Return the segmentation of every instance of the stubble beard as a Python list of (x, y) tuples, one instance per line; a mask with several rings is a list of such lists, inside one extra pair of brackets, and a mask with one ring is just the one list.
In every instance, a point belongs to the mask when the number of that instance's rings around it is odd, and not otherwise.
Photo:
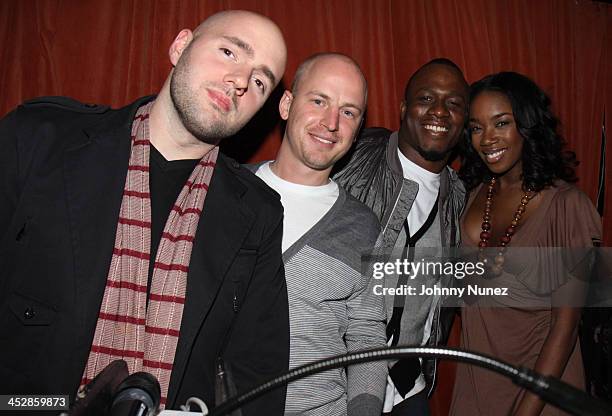
[[(431, 162), (437, 162), (442, 161), (446, 158), (452, 153), (454, 146), (448, 146), (443, 150), (425, 149), (417, 132), (413, 131), (406, 127), (407, 133), (408, 135), (413, 134), (417, 137), (411, 144), (411, 140), (407, 140), (406, 143), (412, 148), (425, 160)], [(454, 140), (450, 140), (451, 142)]]
[[(230, 121), (231, 112), (227, 114), (223, 114), (217, 109), (204, 110), (198, 100), (199, 93), (206, 94), (202, 91), (207, 84), (203, 84), (197, 88), (190, 87), (190, 72), (188, 60), (191, 44), (183, 52), (172, 74), (170, 84), (170, 96), (174, 107), (185, 129), (197, 139), (205, 143), (217, 145), (223, 139), (234, 135), (243, 127), (238, 123)], [(219, 118), (216, 117), (218, 111)]]
[(452, 150), (448, 149), (445, 151), (426, 150), (419, 147), (417, 151), (426, 161), (435, 162), (441, 161), (445, 159), (450, 154)]
[(316, 170), (321, 171), (325, 170), (334, 165), (334, 161), (330, 159), (318, 158), (316, 156), (309, 154), (304, 154), (304, 164), (312, 169)]
[[(325, 170), (333, 166), (335, 162), (332, 158), (328, 156), (323, 153), (319, 154), (316, 150), (309, 149), (305, 142), (310, 139), (307, 136), (302, 138), (302, 143), (298, 145), (297, 152), (301, 154), (302, 163), (306, 166), (314, 170), (321, 171)], [(307, 135), (309, 133), (304, 133)]]

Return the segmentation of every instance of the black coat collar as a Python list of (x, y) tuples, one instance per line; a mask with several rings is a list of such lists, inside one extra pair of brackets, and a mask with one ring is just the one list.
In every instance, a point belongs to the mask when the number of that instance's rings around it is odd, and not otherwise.
[[(64, 160), (65, 191), (71, 229), (75, 274), (76, 308), (82, 333), (93, 335), (104, 290), (113, 248), (122, 196), (129, 161), (131, 126), (137, 108), (154, 97), (145, 97), (129, 106), (106, 114), (100, 122), (84, 130), (82, 135), (75, 136), (65, 153)], [(235, 170), (240, 168), (220, 154), (215, 169), (198, 227), (191, 257), (187, 288), (187, 296), (169, 392), (168, 403), (173, 401), (187, 365), (192, 345), (216, 298), (219, 289), (228, 270), (255, 221), (255, 214), (242, 200), (247, 188), (237, 177)], [(91, 345), (91, 338), (77, 341), (81, 345)], [(87, 355), (79, 357), (84, 366)], [(80, 348), (79, 351), (89, 352), (89, 348)]]

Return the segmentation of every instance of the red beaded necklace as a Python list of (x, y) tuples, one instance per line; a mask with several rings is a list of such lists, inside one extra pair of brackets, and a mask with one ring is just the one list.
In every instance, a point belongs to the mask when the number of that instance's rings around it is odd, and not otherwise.
[[(527, 205), (535, 194), (532, 190), (527, 190), (520, 200), (520, 203), (515, 212), (511, 223), (506, 229), (504, 234), (500, 239), (497, 252), (494, 258), (493, 263), (490, 267), (491, 272), (496, 276), (500, 275), (502, 271), (502, 267), (504, 263), (504, 256), (506, 249), (510, 242), (514, 234)], [(489, 260), (484, 253), (485, 248), (490, 247), (489, 242), (491, 235), (491, 209), (493, 200), (494, 188), (497, 179), (494, 176), (490, 181), (488, 186), (483, 217), (483, 221), (481, 226), (480, 241), (478, 245), (479, 249), (479, 259), (488, 266)]]

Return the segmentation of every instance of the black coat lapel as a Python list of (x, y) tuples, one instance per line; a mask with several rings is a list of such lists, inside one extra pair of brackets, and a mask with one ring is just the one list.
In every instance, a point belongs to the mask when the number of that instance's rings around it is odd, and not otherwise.
[[(251, 209), (244, 204), (241, 197), (247, 189), (234, 175), (223, 156), (220, 154), (211, 183), (197, 231), (189, 268), (186, 303), (184, 308), (179, 341), (175, 357), (167, 403), (173, 403), (182, 380), (193, 344), (215, 300), (222, 282), (254, 223), (255, 216)], [(219, 326), (227, 324), (219, 322)]]
[[(110, 114), (95, 126), (86, 129), (80, 137), (76, 138), (65, 153), (64, 166), (67, 205), (71, 230), (75, 272), (76, 311), (80, 319), (81, 334), (93, 335), (104, 290), (112, 253), (130, 153), (131, 126), (134, 114), (144, 99), (130, 106)], [(87, 344), (89, 352), (91, 338), (77, 340), (80, 345)], [(83, 360), (87, 357), (74, 357)]]
[[(75, 361), (85, 363), (96, 323), (110, 264), (129, 159), (131, 127), (134, 115), (140, 105), (151, 99), (147, 97), (123, 109), (110, 114), (94, 127), (86, 129), (81, 136), (75, 137), (64, 156), (65, 191), (72, 239), (71, 244), (74, 252), (76, 311), (80, 318), (78, 334), (88, 335), (76, 340), (78, 347), (74, 351), (85, 351), (85, 356), (75, 356)], [(214, 303), (221, 284), (255, 221), (255, 214), (242, 202), (242, 196), (248, 189), (238, 180), (225, 158), (220, 154), (197, 230), (190, 265), (187, 288), (187, 296), (167, 403), (172, 403), (185, 370), (194, 341), (199, 334), (201, 326)]]

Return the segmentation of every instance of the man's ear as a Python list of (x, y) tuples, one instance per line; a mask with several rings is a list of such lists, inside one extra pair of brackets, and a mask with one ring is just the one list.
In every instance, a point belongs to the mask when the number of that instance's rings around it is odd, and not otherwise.
[(407, 107), (406, 106), (406, 101), (404, 100), (403, 99), (400, 105), (400, 120), (404, 120), (405, 115)]
[(288, 119), (289, 115), (289, 111), (294, 97), (293, 96), (291, 92), (287, 90), (285, 90), (281, 99), (279, 103), (279, 112), (282, 119), (286, 121)]
[(191, 30), (187, 29), (182, 29), (178, 34), (170, 46), (169, 51), (169, 57), (171, 62), (173, 66), (175, 66), (183, 52), (187, 47), (193, 39), (193, 34)]

